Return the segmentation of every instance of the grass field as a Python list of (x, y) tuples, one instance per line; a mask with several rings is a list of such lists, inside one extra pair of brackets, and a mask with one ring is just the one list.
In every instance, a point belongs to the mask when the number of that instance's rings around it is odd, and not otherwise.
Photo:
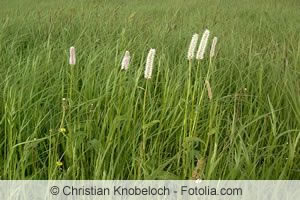
[[(0, 5), (0, 179), (234, 179), (300, 179), (300, 0), (210, 0), (127, 0), (68, 0), (1, 0)], [(211, 34), (204, 60), (187, 61), (187, 52), (193, 33), (201, 34), (208, 28)], [(147, 54), (150, 48), (156, 49), (152, 79), (144, 80), (144, 71)], [(120, 71), (120, 64), (126, 49), (131, 53), (131, 62), (128, 71)], [(218, 36), (215, 58), (209, 59), (209, 49), (213, 36)], [(69, 66), (69, 49), (73, 45), (76, 49), (76, 65)], [(213, 99), (208, 98), (205, 80), (209, 80)]]

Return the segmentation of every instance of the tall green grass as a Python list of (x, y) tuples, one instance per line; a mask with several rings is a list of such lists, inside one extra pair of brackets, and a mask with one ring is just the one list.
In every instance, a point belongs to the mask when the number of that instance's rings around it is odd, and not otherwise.
[[(193, 178), (210, 179), (300, 179), (300, 173), (300, 78), (299, 2), (278, 0), (230, 1), (179, 0), (151, 1), (141, 0), (123, 1), (119, 0), (107, 1), (40, 1), (28, 0), (20, 2), (4, 0), (0, 11), (0, 179), (189, 179)], [(215, 57), (209, 63), (208, 49), (205, 60), (189, 62), (186, 57), (189, 43), (193, 33), (202, 34), (206, 27), (211, 31), (210, 44), (213, 35), (219, 38)], [(150, 48), (156, 48), (155, 64), (152, 79), (146, 81), (143, 76), (146, 56)], [(133, 57), (129, 69), (125, 72), (120, 70), (121, 59), (127, 49)], [(77, 64), (73, 66), (68, 65), (68, 51), (71, 46), (76, 46)], [(214, 97), (209, 101), (205, 85), (206, 78), (210, 83)]]

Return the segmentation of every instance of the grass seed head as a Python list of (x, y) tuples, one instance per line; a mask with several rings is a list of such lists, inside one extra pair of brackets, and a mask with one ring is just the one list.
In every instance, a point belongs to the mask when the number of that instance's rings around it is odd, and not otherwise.
[(145, 72), (144, 75), (145, 79), (151, 79), (152, 75), (152, 74), (154, 59), (156, 51), (155, 49), (150, 49), (150, 50), (148, 54), (145, 68)]
[(201, 39), (199, 47), (197, 53), (196, 58), (197, 60), (201, 60), (204, 59), (204, 56), (208, 40), (210, 33), (210, 31), (206, 29), (203, 34)]
[(201, 180), (203, 177), (205, 169), (206, 163), (205, 159), (202, 158), (198, 160), (196, 167), (195, 167), (193, 172), (192, 173), (192, 180), (197, 180), (201, 182)]
[(130, 62), (130, 57), (131, 59), (129, 51), (126, 51), (124, 56), (122, 60), (121, 66), (121, 70), (127, 70), (129, 66)]
[(210, 53), (210, 58), (214, 57), (215, 53), (215, 50), (218, 39), (217, 37), (214, 37), (212, 43)]
[(75, 47), (71, 46), (73, 47), (70, 47), (70, 51), (69, 62), (70, 65), (75, 65), (76, 61), (75, 51)]
[(188, 60), (192, 60), (195, 56), (195, 51), (199, 36), (198, 34), (194, 34), (192, 37), (189, 47), (188, 52), (187, 58)]
[(208, 95), (208, 97), (211, 101), (213, 96), (210, 84), (208, 80), (206, 80), (205, 83), (207, 89)]

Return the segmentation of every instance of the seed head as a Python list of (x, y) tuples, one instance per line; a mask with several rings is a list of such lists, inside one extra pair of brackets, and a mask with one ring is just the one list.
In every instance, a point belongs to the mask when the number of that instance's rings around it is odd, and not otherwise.
[(195, 56), (195, 51), (199, 36), (198, 34), (194, 34), (192, 37), (189, 47), (188, 52), (187, 58), (188, 60), (192, 60)]
[(122, 60), (121, 66), (121, 70), (127, 70), (130, 63), (130, 57), (131, 59), (129, 51), (126, 51), (124, 56)]
[(196, 59), (198, 60), (202, 60), (204, 57), (205, 52), (208, 40), (210, 34), (209, 30), (206, 29), (203, 34), (201, 39), (199, 47), (197, 52)]
[(148, 54), (146, 63), (144, 75), (145, 79), (151, 79), (152, 75), (152, 74), (154, 59), (156, 51), (155, 49), (150, 49), (149, 53)]
[(208, 80), (206, 80), (205, 83), (207, 89), (208, 95), (209, 100), (212, 100), (212, 92), (210, 84)]
[(70, 51), (69, 62), (70, 65), (75, 65), (76, 61), (75, 52), (75, 47), (70, 47)]
[(217, 37), (214, 37), (212, 43), (210, 53), (210, 58), (214, 57), (215, 53), (215, 49), (218, 39)]

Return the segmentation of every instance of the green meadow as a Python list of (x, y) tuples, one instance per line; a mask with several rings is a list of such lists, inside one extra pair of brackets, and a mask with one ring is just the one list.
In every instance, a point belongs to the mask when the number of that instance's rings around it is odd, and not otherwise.
[[(296, 0), (134, 0), (1, 0), (0, 5), (0, 179), (106, 179), (201, 179), (205, 180), (234, 179), (300, 179), (300, 1)], [(198, 33), (200, 37), (207, 28), (210, 32), (204, 60), (187, 60), (187, 53), (193, 34)], [(144, 78), (145, 65), (148, 52), (152, 47), (156, 50), (151, 80)], [(121, 62), (126, 50), (132, 55), (128, 71), (121, 70)], [(76, 50), (76, 65), (69, 65), (69, 50), (72, 45)], [(218, 38), (214, 58), (209, 55), (213, 36)]]

